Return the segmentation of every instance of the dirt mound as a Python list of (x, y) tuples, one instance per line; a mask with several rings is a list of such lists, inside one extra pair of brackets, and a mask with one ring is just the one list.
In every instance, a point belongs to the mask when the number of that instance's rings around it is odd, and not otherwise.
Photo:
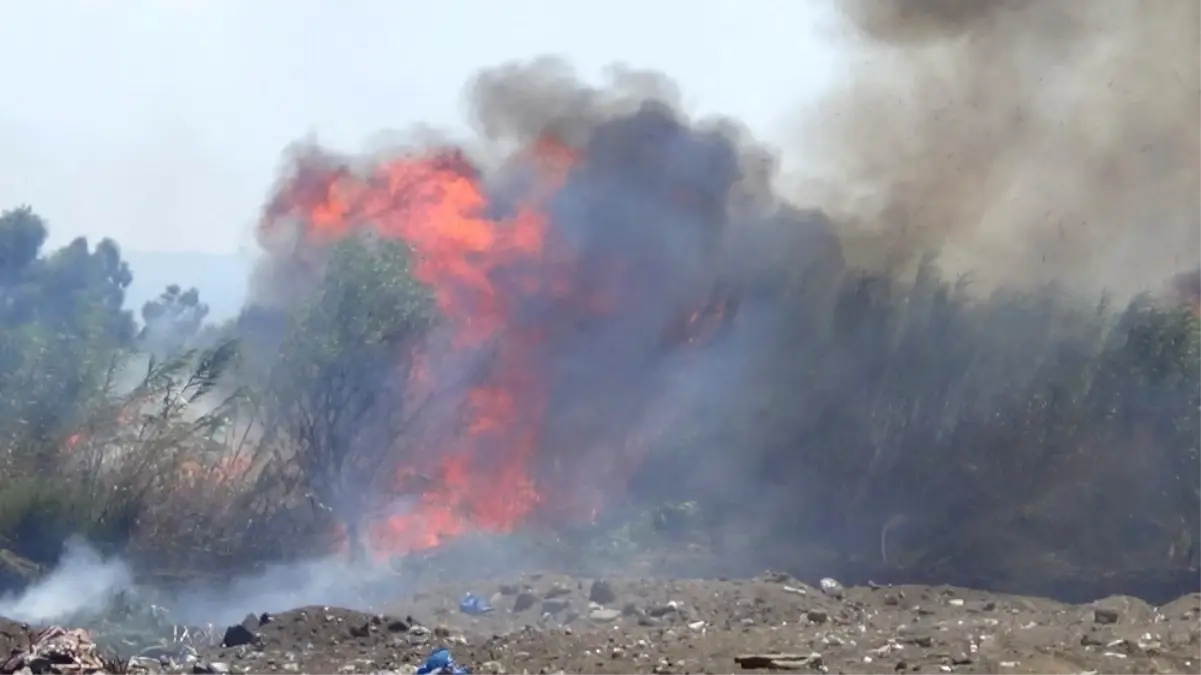
[(451, 585), (423, 592), (371, 614), (317, 606), (250, 618), (226, 632), (228, 646), (202, 649), (193, 668), (253, 672), (413, 672), (436, 647), (448, 647), (457, 662), (474, 667), (476, 672), (653, 672), (658, 673), (737, 672), (748, 668), (821, 672), (956, 672), (969, 673), (1190, 672), (1201, 666), (1201, 595), (1192, 594), (1157, 608), (1135, 598), (1116, 596), (1082, 605), (945, 586), (812, 587), (782, 575), (771, 574), (748, 580), (583, 579), (554, 575), (531, 575), (514, 582), (481, 587)]

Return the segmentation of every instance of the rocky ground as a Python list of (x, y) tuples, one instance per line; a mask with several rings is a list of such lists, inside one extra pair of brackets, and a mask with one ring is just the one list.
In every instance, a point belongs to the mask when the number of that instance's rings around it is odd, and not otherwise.
[[(1131, 597), (1111, 597), (1084, 605), (950, 587), (914, 586), (814, 587), (775, 573), (748, 580), (583, 579), (556, 575), (529, 575), (507, 584), (441, 586), (392, 604), (384, 614), (368, 614), (327, 607), (309, 607), (249, 618), (241, 625), (190, 639), (196, 648), (148, 652), (130, 664), (139, 671), (327, 673), (414, 672), (434, 647), (447, 646), (456, 661), (481, 673), (707, 673), (764, 670), (834, 673), (1080, 673), (1201, 672), (1201, 595), (1192, 594), (1155, 608)], [(28, 651), (29, 629), (10, 623), (0, 625), (0, 656)], [(460, 602), (469, 591), (492, 607), (485, 615), (462, 612)], [(9, 670), (45, 671), (49, 657), (39, 664), (11, 662)]]

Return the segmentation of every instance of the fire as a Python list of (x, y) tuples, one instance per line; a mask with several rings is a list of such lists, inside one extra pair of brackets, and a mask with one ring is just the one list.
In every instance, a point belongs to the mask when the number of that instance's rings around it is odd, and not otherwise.
[[(515, 159), (537, 175), (535, 183), (512, 212), (496, 218), (477, 171), (460, 152), (450, 150), (394, 159), (363, 175), (317, 155), (305, 158), (292, 180), (268, 208), (263, 228), (279, 227), (287, 217), (302, 221), (309, 241), (328, 242), (369, 227), (382, 236), (404, 239), (415, 251), (414, 275), (432, 289), (443, 319), (453, 328), (455, 350), (492, 350), (492, 368), (466, 395), (467, 423), (455, 439), (435, 453), (439, 465), (429, 468), (417, 505), (372, 524), (368, 545), (382, 553), (401, 553), (432, 547), (470, 530), (510, 531), (543, 501), (530, 471), (549, 401), (549, 379), (533, 356), (546, 331), (518, 316), (520, 297), (555, 297), (571, 293), (571, 284), (557, 268), (571, 263), (554, 246), (541, 204), (565, 180), (576, 157), (570, 148), (548, 139)], [(395, 479), (398, 486), (411, 485), (419, 470), (405, 465)], [(422, 386), (434, 364), (423, 360), (415, 386)]]
[[(363, 230), (406, 241), (415, 253), (414, 275), (430, 288), (452, 338), (420, 348), (409, 388), (420, 395), (446, 379), (444, 361), (459, 362), (481, 356), (489, 365), (463, 395), (464, 421), (444, 437), (419, 440), (432, 447), (408, 451), (392, 482), (397, 498), (391, 511), (367, 524), (365, 546), (384, 556), (431, 548), (470, 531), (509, 532), (535, 515), (586, 518), (598, 512), (597, 495), (575, 488), (604, 474), (619, 474), (646, 451), (633, 441), (616, 442), (599, 464), (557, 454), (540, 458), (556, 375), (550, 355), (587, 319), (610, 315), (634, 284), (617, 254), (590, 255), (574, 247), (552, 221), (553, 201), (581, 170), (594, 169), (577, 149), (548, 136), (513, 156), (500, 173), (501, 189), (491, 189), (463, 153), (450, 148), (396, 158), (362, 172), (319, 152), (301, 158), (293, 175), (268, 206), (261, 227), (269, 231), (299, 222), (304, 243), (317, 248)], [(686, 312), (668, 331), (668, 344), (684, 344), (702, 337), (727, 315), (731, 301), (719, 297), (691, 320)], [(676, 209), (700, 208), (691, 202), (681, 204), (669, 187), (660, 198)]]

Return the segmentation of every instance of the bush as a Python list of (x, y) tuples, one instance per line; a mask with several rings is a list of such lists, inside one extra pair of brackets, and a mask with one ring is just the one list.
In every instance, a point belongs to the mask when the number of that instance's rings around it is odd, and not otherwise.
[[(740, 304), (776, 321), (756, 338), (742, 398), (707, 397), (711, 409), (672, 424), (639, 475), (680, 477), (671, 494), (655, 479), (642, 502), (687, 504), (687, 510), (630, 508), (648, 515), (615, 538), (624, 545), (652, 536), (681, 540), (699, 522), (718, 532), (759, 519), (746, 551), (772, 541), (824, 545), (841, 553), (900, 566), (1007, 574), (1016, 566), (1098, 571), (1196, 565), (1201, 517), (1201, 327), (1196, 312), (1138, 297), (1119, 310), (1051, 287), (1027, 293), (972, 294), (968, 280), (944, 281), (929, 258), (913, 277), (825, 270), (791, 287), (758, 289)], [(163, 324), (139, 334), (120, 302), (129, 273), (111, 241), (90, 250), (84, 241), (43, 256), (44, 226), (29, 210), (18, 210), (0, 218), (0, 520), (0, 545), (39, 564), (53, 564), (67, 535), (77, 534), (155, 565), (184, 570), (202, 558), (209, 569), (330, 550), (340, 532), (355, 541), (355, 515), (371, 510), (361, 486), (389, 473), (399, 439), (422, 408), (400, 395), (413, 369), (411, 342), (424, 336), (435, 320), (428, 291), (412, 278), (408, 248), (396, 242), (352, 238), (330, 252), (322, 278), (296, 305), (248, 313), (238, 322), (199, 336), (205, 309), (196, 292), (170, 288), (142, 316)]]
[[(795, 292), (773, 301), (790, 315), (774, 348), (762, 351), (750, 400), (728, 415), (733, 438), (754, 469), (719, 489), (710, 483), (694, 496), (722, 515), (713, 527), (731, 527), (730, 521), (773, 500), (766, 520), (776, 524), (770, 536), (806, 545), (817, 541), (863, 559), (928, 569), (941, 566), (975, 570), (985, 576), (1019, 565), (1095, 571), (1197, 565), (1198, 524), (1201, 520), (1199, 321), (1192, 309), (1162, 305), (1140, 296), (1118, 314), (1052, 287), (1028, 293), (1002, 291), (973, 299), (967, 281), (940, 281), (929, 259), (909, 284), (882, 274), (847, 274), (832, 301)], [(730, 446), (716, 441), (700, 461), (694, 444), (680, 451), (672, 476), (720, 460)]]

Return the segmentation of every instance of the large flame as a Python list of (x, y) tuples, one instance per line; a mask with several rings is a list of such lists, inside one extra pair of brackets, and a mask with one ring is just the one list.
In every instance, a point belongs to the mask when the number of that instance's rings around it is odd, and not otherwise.
[[(432, 289), (443, 319), (453, 330), (453, 351), (489, 350), (491, 366), (466, 394), (467, 417), (462, 429), (434, 453), (437, 467), (402, 466), (397, 485), (414, 485), (414, 479), (429, 472), (415, 506), (382, 519), (371, 527), (369, 546), (383, 553), (400, 553), (432, 547), (470, 530), (509, 531), (524, 520), (544, 500), (531, 472), (549, 402), (550, 378), (535, 355), (547, 336), (547, 326), (519, 316), (523, 301), (533, 297), (591, 311), (603, 311), (605, 298), (573, 288), (571, 254), (555, 242), (543, 204), (566, 179), (576, 159), (571, 147), (546, 139), (513, 159), (525, 183), (514, 207), (498, 217), (475, 168), (456, 150), (444, 150), (387, 161), (364, 174), (320, 154), (302, 157), (291, 180), (281, 188), (267, 210), (262, 227), (270, 230), (290, 221), (302, 223), (304, 237), (321, 244), (370, 227), (381, 236), (405, 239), (416, 254), (414, 275)], [(419, 368), (420, 380), (438, 379), (427, 370), (439, 367), (435, 359)]]
[[(593, 514), (600, 505), (562, 481), (563, 462), (556, 462), (555, 488), (539, 483), (534, 465), (542, 446), (554, 378), (545, 357), (562, 324), (609, 311), (620, 293), (597, 282), (596, 274), (579, 274), (581, 260), (552, 227), (547, 204), (582, 164), (578, 151), (548, 137), (515, 156), (503, 172), (503, 199), (493, 199), (475, 167), (456, 149), (400, 157), (358, 172), (322, 153), (301, 157), (291, 180), (279, 190), (264, 216), (262, 228), (271, 229), (299, 221), (306, 239), (321, 245), (367, 228), (385, 237), (406, 240), (417, 258), (413, 273), (434, 291), (437, 306), (453, 335), (448, 344), (428, 346), (412, 388), (429, 390), (446, 377), (446, 354), (484, 354), (490, 364), (465, 393), (466, 420), (446, 438), (432, 438), (435, 452), (417, 453), (432, 464), (424, 467), (419, 458), (401, 466), (395, 481), (397, 494), (418, 493), (394, 513), (384, 515), (369, 527), (369, 547), (386, 555), (430, 548), (469, 531), (511, 531), (549, 501), (559, 513)], [(620, 261), (591, 261), (589, 269), (603, 268), (610, 277), (620, 277)], [(595, 471), (582, 467), (567, 467), (567, 473)]]

